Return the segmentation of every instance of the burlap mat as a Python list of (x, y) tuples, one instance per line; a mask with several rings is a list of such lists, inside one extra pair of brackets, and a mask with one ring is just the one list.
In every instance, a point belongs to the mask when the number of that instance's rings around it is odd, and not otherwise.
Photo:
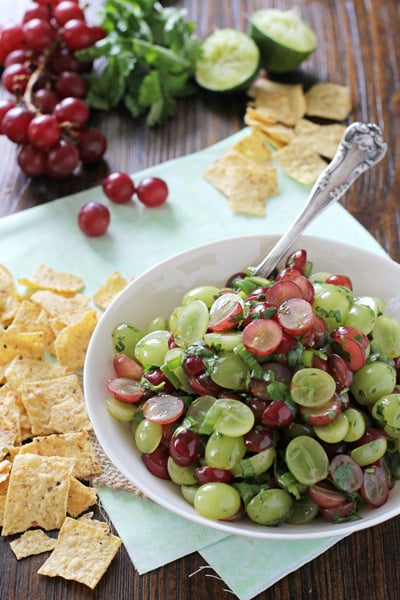
[(105, 486), (114, 489), (119, 489), (133, 492), (139, 496), (145, 497), (146, 496), (122, 474), (110, 460), (104, 451), (95, 434), (91, 433), (91, 440), (98, 456), (101, 468), (101, 473), (91, 478), (91, 483), (94, 487), (99, 486)]

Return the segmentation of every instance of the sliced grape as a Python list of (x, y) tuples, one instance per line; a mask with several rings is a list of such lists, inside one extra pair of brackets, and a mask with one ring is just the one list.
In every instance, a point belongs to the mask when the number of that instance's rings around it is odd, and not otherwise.
[(133, 419), (136, 411), (136, 407), (132, 404), (121, 401), (113, 397), (109, 397), (106, 401), (106, 406), (109, 413), (116, 419), (123, 422), (131, 422)]
[(363, 483), (363, 472), (361, 468), (351, 457), (346, 454), (341, 454), (335, 456), (331, 461), (329, 467), (329, 475), (336, 487), (347, 493), (353, 493), (359, 490)]
[(309, 407), (299, 406), (298, 411), (299, 414), (305, 422), (313, 426), (325, 426), (337, 419), (342, 410), (342, 402), (340, 397), (338, 394), (334, 394), (332, 398), (326, 403), (317, 407)]
[(173, 323), (170, 322), (171, 330), (177, 345), (181, 347), (186, 347), (193, 343), (203, 339), (204, 335), (207, 331), (209, 323), (209, 313), (206, 304), (201, 300), (195, 300), (180, 308)]
[(381, 467), (374, 465), (364, 470), (364, 479), (361, 488), (361, 494), (364, 500), (371, 506), (376, 508), (382, 505), (387, 501), (389, 494), (389, 485), (385, 470)]
[(224, 332), (229, 331), (235, 328), (243, 317), (243, 313), (244, 303), (242, 298), (239, 294), (233, 293), (225, 293), (218, 297), (213, 303), (210, 308), (209, 329), (215, 332)]
[(265, 300), (274, 306), (279, 307), (281, 303), (291, 298), (302, 298), (303, 296), (301, 289), (294, 283), (290, 281), (279, 281), (272, 286), (267, 289), (266, 294)]
[(145, 389), (142, 385), (136, 381), (132, 379), (123, 377), (118, 377), (107, 380), (107, 388), (109, 392), (113, 395), (113, 397), (121, 401), (130, 403), (134, 402), (138, 402), (142, 397), (144, 393)]
[(293, 476), (301, 483), (305, 485), (311, 485), (320, 481), (326, 478), (328, 474), (328, 468), (329, 462), (328, 457), (324, 449), (319, 442), (312, 438), (307, 436), (301, 435), (290, 441), (286, 449), (285, 456), (286, 463)]
[(215, 361), (211, 373), (211, 377), (214, 382), (222, 388), (230, 390), (242, 391), (246, 389), (246, 386), (249, 369), (242, 359), (236, 354), (232, 352), (222, 352)]
[(307, 407), (318, 407), (324, 405), (331, 399), (335, 392), (336, 388), (336, 384), (332, 376), (323, 370), (311, 367), (297, 370), (292, 377), (290, 393), (293, 401), (302, 406)]
[(184, 402), (180, 397), (166, 394), (164, 395), (154, 396), (145, 401), (143, 405), (143, 414), (148, 420), (162, 424), (167, 424), (176, 421), (183, 414), (184, 408)]
[(250, 408), (241, 401), (227, 398), (218, 398), (207, 413), (206, 418), (212, 421), (212, 414), (215, 414), (215, 419), (213, 429), (222, 434), (233, 437), (243, 436), (251, 430), (254, 424), (254, 415)]
[(227, 436), (218, 432), (213, 432), (208, 439), (205, 449), (205, 455), (206, 463), (210, 466), (230, 470), (237, 466), (246, 453), (246, 448), (244, 442), (243, 437), (239, 436), (237, 437)]
[(297, 336), (302, 335), (309, 331), (313, 325), (314, 321), (314, 313), (310, 303), (302, 298), (291, 298), (280, 304), (277, 313), (277, 317), (280, 324), (285, 331), (291, 335)]
[(204, 285), (193, 288), (185, 293), (182, 300), (182, 305), (184, 306), (190, 302), (194, 300), (201, 300), (205, 303), (208, 308), (212, 305), (216, 297), (220, 291), (218, 287), (208, 285)]
[(351, 450), (350, 455), (353, 460), (362, 467), (366, 466), (371, 465), (383, 457), (387, 449), (387, 441), (385, 437), (380, 437), (361, 445), (356, 447)]
[(266, 356), (272, 354), (277, 348), (281, 342), (283, 333), (282, 328), (276, 321), (268, 319), (257, 319), (246, 325), (242, 333), (242, 339), (244, 347), (255, 356), (260, 357)]
[(139, 365), (136, 361), (124, 354), (120, 353), (115, 353), (113, 360), (113, 366), (116, 372), (119, 377), (127, 377), (139, 381), (143, 374), (143, 367)]
[(348, 419), (344, 413), (340, 413), (336, 418), (329, 423), (324, 425), (318, 426), (314, 426), (314, 431), (318, 438), (325, 442), (330, 443), (337, 443), (343, 440), (348, 432), (349, 426)]
[(233, 350), (241, 341), (241, 332), (225, 333), (209, 332), (204, 335), (204, 340), (208, 346), (215, 349), (219, 351), (226, 351)]

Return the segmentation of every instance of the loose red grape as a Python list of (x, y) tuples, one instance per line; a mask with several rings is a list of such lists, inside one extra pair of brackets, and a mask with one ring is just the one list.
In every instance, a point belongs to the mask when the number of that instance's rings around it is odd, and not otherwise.
[(98, 202), (90, 201), (83, 205), (80, 210), (78, 216), (78, 223), (81, 230), (85, 235), (92, 237), (97, 237), (102, 235), (107, 231), (110, 221), (110, 212), (106, 206)]
[(115, 172), (108, 175), (102, 182), (103, 193), (113, 202), (119, 204), (127, 203), (132, 197), (135, 192), (135, 186), (130, 176), (123, 172)]
[(168, 197), (169, 191), (167, 184), (163, 179), (156, 177), (149, 177), (142, 180), (136, 188), (136, 192), (139, 200), (145, 205), (149, 207), (156, 207), (165, 203)]

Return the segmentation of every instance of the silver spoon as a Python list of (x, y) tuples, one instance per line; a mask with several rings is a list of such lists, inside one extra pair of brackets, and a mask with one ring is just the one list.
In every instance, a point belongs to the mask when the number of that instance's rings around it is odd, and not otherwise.
[(387, 146), (382, 137), (381, 129), (375, 124), (370, 123), (354, 122), (345, 131), (336, 153), (332, 160), (318, 178), (312, 189), (304, 207), (293, 223), (263, 260), (253, 270), (252, 275), (262, 276), (267, 278), (289, 250), (304, 230), (316, 216), (334, 202), (338, 201), (348, 190), (354, 181), (363, 173), (380, 161), (386, 153)]

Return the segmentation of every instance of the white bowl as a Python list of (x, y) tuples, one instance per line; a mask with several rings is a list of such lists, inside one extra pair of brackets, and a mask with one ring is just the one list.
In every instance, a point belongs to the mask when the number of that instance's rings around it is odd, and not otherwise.
[[(136, 278), (118, 296), (104, 313), (93, 335), (88, 349), (84, 372), (84, 387), (88, 411), (96, 434), (105, 452), (121, 473), (146, 495), (160, 505), (169, 510), (197, 523), (231, 534), (268, 539), (309, 539), (343, 535), (375, 525), (400, 514), (400, 480), (396, 483), (387, 503), (376, 509), (362, 508), (360, 520), (336, 524), (317, 519), (306, 525), (294, 525), (284, 524), (278, 527), (265, 527), (244, 519), (239, 522), (212, 521), (202, 517), (182, 497), (178, 485), (158, 479), (147, 471), (134, 445), (129, 425), (119, 422), (111, 417), (106, 409), (106, 379), (113, 375), (113, 350), (111, 335), (115, 326), (125, 321), (133, 322), (144, 328), (153, 317), (167, 314), (180, 303), (184, 291), (201, 284), (212, 284), (222, 286), (229, 276), (249, 265), (255, 265), (262, 259), (277, 240), (279, 236), (255, 235), (220, 240), (184, 252), (162, 262)], [(324, 271), (346, 274), (351, 277), (357, 295), (372, 295), (384, 298), (388, 304), (388, 312), (400, 319), (400, 265), (383, 256), (377, 255), (349, 245), (304, 235), (293, 247), (306, 249), (315, 271)]]

